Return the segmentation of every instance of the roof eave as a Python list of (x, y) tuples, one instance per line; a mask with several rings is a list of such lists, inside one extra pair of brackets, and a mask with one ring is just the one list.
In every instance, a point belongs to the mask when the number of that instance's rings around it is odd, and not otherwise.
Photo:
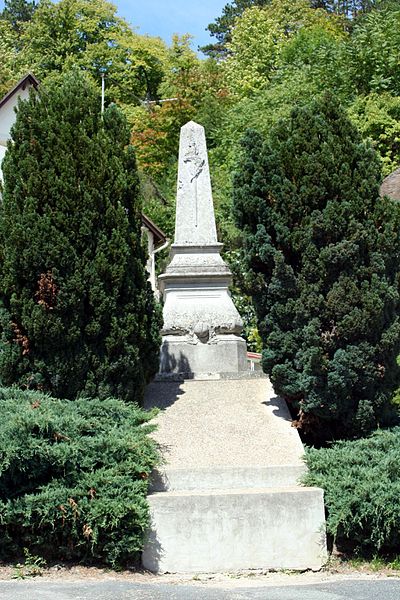
[(142, 213), (142, 224), (153, 233), (154, 237), (154, 247), (156, 248), (160, 246), (166, 242), (167, 238), (166, 234), (148, 217)]
[(33, 74), (29, 72), (0, 100), (0, 108), (10, 100), (12, 96), (14, 96), (20, 89), (24, 89), (29, 82), (36, 90), (39, 86), (39, 82)]

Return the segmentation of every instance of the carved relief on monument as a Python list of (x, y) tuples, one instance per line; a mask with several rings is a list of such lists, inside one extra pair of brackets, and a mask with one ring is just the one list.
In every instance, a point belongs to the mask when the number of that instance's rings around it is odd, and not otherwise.
[(203, 343), (213, 343), (215, 336), (223, 334), (231, 334), (240, 335), (243, 328), (243, 323), (237, 310), (220, 312), (223, 314), (218, 314), (214, 311), (208, 313), (204, 311), (197, 311), (188, 309), (187, 313), (181, 310), (174, 311), (170, 311), (161, 331), (162, 335), (186, 336), (189, 343), (196, 343), (199, 341)]

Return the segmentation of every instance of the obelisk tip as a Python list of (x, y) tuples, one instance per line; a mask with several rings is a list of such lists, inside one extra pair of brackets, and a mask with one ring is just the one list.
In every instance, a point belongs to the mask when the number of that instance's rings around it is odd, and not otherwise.
[(188, 122), (183, 126), (182, 126), (181, 130), (185, 130), (190, 129), (194, 130), (195, 129), (204, 131), (204, 127), (201, 125), (192, 120)]

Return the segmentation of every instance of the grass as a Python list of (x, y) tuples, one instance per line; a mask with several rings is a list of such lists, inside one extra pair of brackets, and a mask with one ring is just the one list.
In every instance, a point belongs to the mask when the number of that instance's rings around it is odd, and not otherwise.
[(399, 555), (387, 557), (377, 556), (370, 558), (366, 558), (354, 555), (332, 555), (329, 560), (325, 568), (328, 571), (344, 572), (353, 571), (371, 573), (381, 573), (390, 576), (400, 576), (400, 557)]

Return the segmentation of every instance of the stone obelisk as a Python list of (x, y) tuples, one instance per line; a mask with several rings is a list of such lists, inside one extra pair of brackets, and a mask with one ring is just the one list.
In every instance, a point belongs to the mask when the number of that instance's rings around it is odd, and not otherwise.
[(242, 372), (247, 370), (246, 343), (240, 335), (243, 323), (232, 301), (228, 287), (231, 282), (231, 273), (220, 255), (223, 244), (218, 243), (216, 229), (204, 128), (193, 122), (189, 122), (181, 129), (179, 157), (175, 233), (175, 239), (171, 249), (171, 261), (166, 270), (159, 278), (159, 283), (164, 299), (164, 304), (160, 372), (166, 374), (197, 375)]

